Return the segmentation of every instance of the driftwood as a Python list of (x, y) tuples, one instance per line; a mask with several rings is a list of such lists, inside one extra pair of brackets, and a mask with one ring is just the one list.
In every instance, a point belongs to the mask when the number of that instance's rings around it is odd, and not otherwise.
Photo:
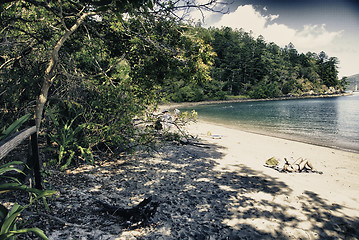
[(21, 131), (5, 139), (0, 142), (0, 159), (1, 159), (6, 156), (6, 155), (20, 144), (23, 140), (27, 138), (31, 135), (35, 133), (36, 133), (36, 127), (34, 126), (29, 128), (28, 128)]
[(102, 201), (96, 201), (96, 204), (100, 206), (100, 212), (104, 212), (112, 215), (120, 217), (123, 221), (123, 225), (127, 227), (135, 227), (148, 224), (150, 218), (154, 215), (156, 211), (158, 206), (158, 202), (152, 202), (152, 197), (148, 197), (141, 202), (137, 205), (131, 208), (122, 208), (117, 206), (111, 205)]

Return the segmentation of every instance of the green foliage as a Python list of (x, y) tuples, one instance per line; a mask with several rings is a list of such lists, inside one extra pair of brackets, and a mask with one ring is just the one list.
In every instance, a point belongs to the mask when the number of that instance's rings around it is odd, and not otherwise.
[(208, 81), (201, 83), (187, 83), (183, 81), (176, 81), (178, 82), (173, 81), (169, 84), (163, 87), (163, 89), (167, 94), (164, 98), (173, 102), (197, 102), (205, 100), (222, 100), (226, 99), (226, 93), (222, 90), (223, 86), (223, 83), (215, 80), (210, 80), (212, 81)]
[(0, 240), (11, 239), (15, 239), (15, 236), (22, 234), (30, 233), (30, 232), (45, 240), (48, 239), (42, 230), (38, 228), (22, 228), (18, 229), (17, 225), (18, 219), (22, 211), (23, 211), (28, 207), (34, 202), (41, 198), (51, 195), (55, 193), (54, 191), (42, 191), (35, 189), (28, 188), (27, 187), (17, 183), (17, 188), (13, 183), (11, 187), (9, 184), (0, 184), (0, 191), (19, 190), (25, 190), (32, 193), (37, 193), (35, 198), (31, 199), (29, 204), (24, 206), (18, 205), (20, 204), (15, 203), (9, 211), (4, 205), (0, 204)]
[(10, 136), (18, 130), (22, 124), (28, 120), (30, 116), (30, 114), (26, 114), (17, 120), (8, 127), (3, 129), (3, 130), (0, 135), (0, 141)]
[[(45, 197), (52, 195), (56, 193), (56, 191), (46, 190), (41, 190), (29, 187), (23, 184), (15, 177), (11, 177), (6, 175), (6, 173), (11, 172), (16, 172), (21, 174), (25, 174), (16, 166), (24, 164), (20, 161), (13, 161), (0, 165), (0, 179), (5, 181), (1, 181), (0, 186), (0, 194), (12, 191), (24, 191), (29, 193), (35, 197), (31, 198), (29, 204), (22, 206), (16, 203), (12, 207), (9, 211), (3, 204), (0, 204), (0, 239), (15, 239), (15, 236), (22, 234), (33, 233), (42, 239), (48, 239), (42, 230), (38, 228), (18, 228), (18, 224), (20, 213), (36, 201)], [(30, 113), (17, 120), (8, 127), (2, 131), (1, 139), (3, 139), (13, 134), (30, 116)]]
[(56, 193), (56, 191), (46, 190), (39, 190), (34, 188), (30, 188), (25, 185), (21, 184), (16, 178), (3, 176), (5, 173), (15, 171), (21, 173), (23, 172), (15, 166), (17, 165), (24, 164), (21, 162), (15, 161), (4, 164), (0, 166), (0, 178), (6, 178), (10, 180), (10, 182), (0, 184), (0, 194), (11, 191), (25, 191), (35, 196), (35, 198), (30, 198), (30, 203), (24, 206), (15, 203), (9, 211), (4, 205), (0, 204), (0, 239), (15, 239), (14, 237), (18, 235), (32, 232), (33, 233), (42, 239), (48, 239), (42, 230), (38, 228), (22, 228), (18, 229), (17, 224), (20, 214), (24, 210), (32, 204), (39, 199), (52, 195)]
[(171, 79), (171, 83), (167, 83), (163, 89), (167, 94), (164, 99), (177, 102), (211, 100), (224, 99), (228, 96), (246, 95), (252, 98), (272, 98), (286, 96), (294, 96), (316, 94), (324, 94), (330, 87), (334, 87), (338, 91), (343, 91), (343, 84), (338, 80), (337, 62), (336, 58), (330, 58), (323, 52), (318, 55), (313, 53), (299, 54), (291, 42), (285, 48), (281, 48), (273, 43), (266, 43), (264, 39), (260, 36), (256, 39), (252, 37), (250, 33), (225, 27), (220, 29), (215, 28), (205, 29), (196, 27), (196, 35), (202, 39), (203, 43), (209, 46), (214, 53), (210, 54), (212, 58), (210, 66), (214, 59), (214, 63), (211, 69), (211, 76), (212, 80), (199, 84), (185, 81), (175, 78)]
[[(24, 112), (30, 112), (41, 91), (40, 87), (45, 75), (45, 69), (49, 66), (48, 58), (68, 28), (74, 25), (81, 15), (90, 12), (96, 12), (96, 17), (87, 17), (82, 24), (62, 45), (58, 45), (59, 52), (56, 66), (50, 74), (53, 78), (49, 94), (48, 109), (59, 109), (41, 126), (45, 126), (51, 143), (57, 153), (57, 164), (65, 168), (70, 164), (82, 162), (93, 162), (91, 150), (128, 150), (141, 143), (147, 143), (151, 138), (150, 133), (138, 132), (133, 125), (133, 119), (144, 114), (149, 106), (156, 106), (170, 88), (182, 93), (179, 100), (196, 101), (213, 97), (222, 99), (224, 95), (219, 81), (212, 85), (205, 84), (210, 78), (210, 69), (215, 55), (210, 44), (201, 38), (197, 28), (179, 22), (171, 13), (177, 7), (171, 2), (160, 3), (148, 0), (132, 1), (89, 1), (83, 2), (63, 1), (50, 1), (46, 5), (39, 1), (30, 2), (16, 1), (2, 5), (7, 10), (0, 12), (1, 28), (7, 30), (0, 33), (0, 38), (6, 42), (6, 47), (1, 48), (0, 71), (0, 88), (2, 112), (0, 121), (4, 122), (8, 119), (15, 119), (17, 114)], [(194, 94), (187, 94), (188, 87), (183, 85), (175, 88), (170, 87), (172, 83), (183, 82), (194, 85), (197, 90)], [(201, 84), (203, 91), (195, 84)], [(148, 11), (155, 8), (156, 4), (156, 11)]]
[(21, 173), (21, 172), (18, 168), (14, 167), (14, 165), (18, 165), (24, 163), (20, 161), (14, 161), (12, 162), (11, 162), (4, 164), (1, 166), (0, 167), (0, 176), (7, 172), (11, 171), (15, 171)]
[(93, 164), (94, 162), (92, 151), (88, 148), (82, 147), (80, 142), (81, 140), (80, 136), (81, 132), (86, 126), (85, 122), (81, 124), (74, 128), (74, 123), (78, 117), (82, 115), (78, 115), (73, 118), (60, 123), (57, 118), (59, 115), (58, 113), (56, 117), (52, 111), (50, 110), (47, 111), (54, 125), (54, 129), (48, 135), (53, 144), (54, 142), (58, 148), (56, 151), (58, 155), (57, 165), (59, 165), (61, 170), (65, 170), (72, 162), (74, 157), (77, 157), (77, 155), (82, 156), (87, 164)]
[(184, 125), (190, 122), (196, 122), (198, 117), (198, 113), (194, 110), (190, 111), (186, 111), (182, 112), (178, 115), (178, 121)]

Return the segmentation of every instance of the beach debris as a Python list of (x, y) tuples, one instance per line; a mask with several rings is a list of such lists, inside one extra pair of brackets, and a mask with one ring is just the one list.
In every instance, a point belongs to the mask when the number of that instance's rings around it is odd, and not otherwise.
[(213, 139), (220, 139), (224, 136), (223, 135), (215, 134), (213, 134), (209, 131), (207, 131), (207, 136), (211, 137)]
[(215, 134), (210, 136), (212, 139), (220, 139), (224, 136), (222, 135)]
[[(300, 161), (299, 163), (290, 164), (284, 157), (284, 159), (286, 162), (283, 167), (280, 167), (279, 165), (279, 161), (277, 158), (273, 157), (267, 159), (264, 165), (266, 167), (272, 168), (280, 172), (296, 172), (301, 173), (299, 172), (314, 173), (323, 174), (323, 172), (321, 171), (316, 170), (306, 159), (300, 158), (297, 161), (301, 160)], [(301, 163), (306, 164), (301, 166), (300, 165)], [(288, 165), (291, 168), (287, 168)]]
[(267, 164), (265, 165), (274, 166), (275, 166), (279, 164), (279, 161), (274, 157), (269, 158), (268, 161), (267, 159), (265, 163)]

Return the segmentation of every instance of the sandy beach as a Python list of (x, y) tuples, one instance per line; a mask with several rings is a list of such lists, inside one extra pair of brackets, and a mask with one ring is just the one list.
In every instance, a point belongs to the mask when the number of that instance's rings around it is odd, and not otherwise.
[[(261, 232), (265, 232), (275, 238), (281, 233), (286, 238), (317, 239), (330, 238), (339, 239), (344, 238), (355, 232), (354, 236), (358, 239), (359, 215), (359, 154), (266, 136), (246, 132), (210, 123), (201, 122), (190, 125), (188, 130), (210, 144), (219, 146), (218, 151), (223, 155), (214, 161), (218, 164), (213, 170), (232, 176), (227, 183), (223, 183), (222, 188), (237, 192), (237, 198), (228, 204), (228, 210), (234, 214), (222, 221), (235, 229), (241, 229), (242, 225), (250, 226)], [(323, 172), (323, 174), (311, 173), (283, 173), (270, 168), (264, 167), (265, 160), (272, 157), (294, 159), (301, 157), (310, 160), (317, 169)], [(246, 185), (241, 181), (237, 182), (236, 178), (248, 178)], [(209, 134), (220, 135), (221, 138), (208, 136)], [(257, 184), (262, 187), (257, 188), (252, 185)]]
[[(28, 214), (28, 219), (45, 231), (50, 239), (109, 239), (113, 240), (138, 239), (192, 239), (196, 240), (239, 239), (359, 239), (359, 154), (266, 136), (246, 132), (200, 121), (187, 126), (187, 130), (198, 139), (198, 143), (191, 139), (191, 144), (169, 143), (152, 153), (142, 152), (127, 156), (115, 154), (105, 157), (94, 166), (85, 165), (62, 172), (58, 171), (50, 171), (47, 180), (51, 188), (60, 192), (56, 196), (48, 201), (52, 217), (47, 214), (38, 215)], [(158, 207), (152, 217), (143, 224), (131, 227), (115, 215), (102, 212), (96, 202), (100, 201), (122, 208), (132, 208), (149, 196)], [(280, 158), (296, 159), (300, 157), (310, 160), (323, 174), (313, 173), (284, 173), (264, 166), (265, 161), (273, 156)], [(221, 135), (215, 138), (209, 135)]]

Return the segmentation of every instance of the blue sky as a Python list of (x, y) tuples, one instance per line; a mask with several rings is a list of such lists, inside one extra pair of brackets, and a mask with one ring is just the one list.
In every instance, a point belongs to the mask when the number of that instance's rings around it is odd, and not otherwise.
[[(211, 12), (206, 12), (203, 26), (206, 27), (212, 26), (217, 27), (227, 26), (238, 29), (242, 28), (248, 32), (252, 31), (254, 37), (262, 35), (267, 42), (273, 42), (282, 47), (291, 42), (299, 52), (305, 53), (309, 51), (318, 53), (322, 51), (326, 52), (330, 57), (337, 57), (339, 60), (339, 77), (354, 75), (359, 73), (359, 0), (231, 0), (220, 0), (217, 2), (228, 2), (223, 8), (228, 10), (228, 14), (218, 14)], [(201, 14), (198, 12), (192, 14), (193, 19), (202, 19)]]

